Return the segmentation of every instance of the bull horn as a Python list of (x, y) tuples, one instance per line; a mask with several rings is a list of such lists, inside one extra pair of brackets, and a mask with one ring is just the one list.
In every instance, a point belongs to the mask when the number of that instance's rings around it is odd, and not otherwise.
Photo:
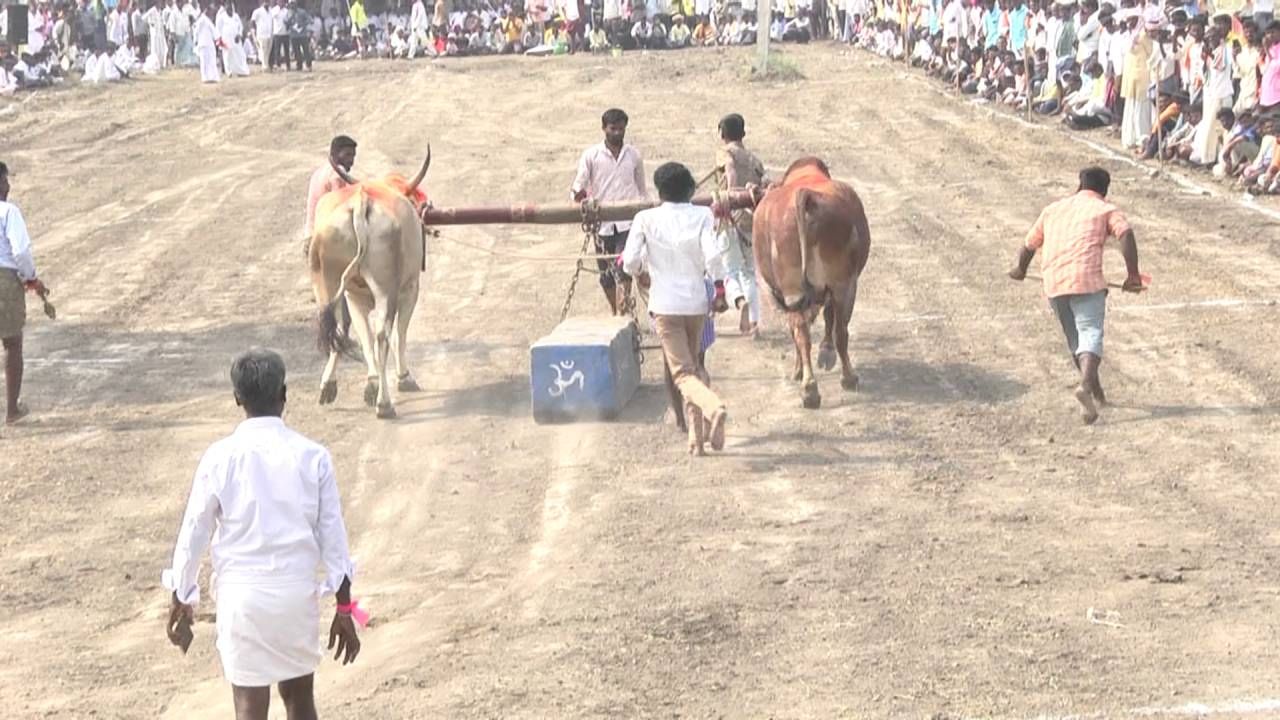
[(332, 168), (343, 181), (349, 185), (355, 185), (359, 182), (338, 164), (330, 159), (330, 164)]
[(424, 179), (431, 163), (431, 149), (428, 143), (427, 154), (423, 165), (418, 173), (410, 184), (408, 190), (409, 194), (413, 193)]

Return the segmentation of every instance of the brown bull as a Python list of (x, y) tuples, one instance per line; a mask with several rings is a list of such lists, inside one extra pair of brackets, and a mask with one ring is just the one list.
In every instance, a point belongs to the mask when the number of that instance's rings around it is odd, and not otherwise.
[(792, 163), (780, 185), (769, 190), (755, 210), (753, 225), (754, 256), (761, 279), (768, 285), (776, 302), (785, 311), (797, 351), (793, 380), (802, 381), (803, 407), (812, 409), (820, 407), (821, 399), (812, 367), (810, 325), (822, 307), (827, 328), (819, 355), (819, 367), (831, 370), (838, 352), (844, 389), (856, 390), (858, 381), (848, 355), (849, 328), (857, 293), (858, 280), (869, 256), (869, 229), (861, 201), (849, 185), (831, 178), (828, 168), (819, 158), (807, 157)]
[(416, 210), (427, 201), (419, 186), (430, 165), (430, 149), (418, 175), (411, 181), (396, 173), (380, 179), (357, 182), (335, 167), (350, 185), (327, 194), (319, 200), (309, 254), (312, 283), (318, 302), (323, 305), (319, 325), (319, 346), (329, 357), (321, 380), (320, 404), (333, 403), (338, 391), (334, 374), (339, 354), (350, 351), (349, 328), (354, 325), (368, 371), (364, 397), (366, 404), (376, 406), (379, 419), (396, 417), (387, 382), (387, 358), (394, 349), (399, 391), (418, 391), (405, 360), (406, 335), (419, 295), (419, 272), (425, 268), (424, 230)]

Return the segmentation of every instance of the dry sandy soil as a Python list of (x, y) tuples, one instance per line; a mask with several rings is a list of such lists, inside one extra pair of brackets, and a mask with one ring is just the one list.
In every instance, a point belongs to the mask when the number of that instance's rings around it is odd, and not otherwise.
[[(291, 365), (289, 423), (333, 448), (359, 572), (357, 589), (377, 614), (358, 664), (344, 669), (327, 659), (317, 675), (325, 718), (540, 717), (1174, 717), (1206, 713), (1280, 714), (1277, 515), (1280, 228), (1272, 200), (1247, 208), (1217, 185), (1208, 196), (1082, 145), (1055, 129), (1033, 129), (958, 100), (874, 57), (821, 46), (787, 51), (808, 79), (780, 86), (745, 82), (746, 52), (320, 65), (314, 75), (262, 76), (205, 89), (189, 71), (113, 87), (42, 94), (0, 117), (3, 152), (61, 317), (51, 323), (31, 309), (27, 397), (36, 417), (1, 438), (0, 703), (15, 718), (222, 718), (231, 715), (206, 602), (192, 653), (183, 658), (162, 635), (167, 596), (159, 585), (198, 455), (238, 421), (225, 374), (232, 356), (253, 343), (281, 348)], [(621, 104), (651, 169), (671, 158), (707, 170), (721, 113), (746, 113), (750, 144), (775, 172), (802, 154), (819, 153), (863, 194), (874, 240), (853, 331), (862, 392), (842, 393), (836, 373), (823, 374), (824, 408), (802, 411), (778, 324), (756, 345), (736, 336), (727, 317), (708, 363), (732, 408), (729, 447), (723, 456), (691, 461), (665, 415), (655, 357), (628, 412), (618, 423), (539, 426), (530, 421), (527, 345), (554, 326), (580, 238), (576, 228), (451, 228), (435, 242), (409, 352), (423, 392), (399, 397), (400, 420), (379, 422), (360, 400), (361, 369), (346, 362), (337, 406), (317, 407), (320, 365), (299, 244), (307, 178), (337, 131), (359, 138), (358, 173), (413, 170), (429, 138), (437, 158), (428, 182), (435, 204), (564, 200), (579, 150), (597, 140), (600, 111)], [(1073, 371), (1038, 287), (1003, 278), (1018, 242), (1044, 204), (1074, 189), (1074, 171), (1099, 159), (1115, 173), (1113, 196), (1132, 218), (1155, 289), (1144, 297), (1113, 296), (1104, 378), (1116, 407), (1084, 429), (1069, 392)], [(588, 277), (573, 312), (599, 313), (604, 303)]]

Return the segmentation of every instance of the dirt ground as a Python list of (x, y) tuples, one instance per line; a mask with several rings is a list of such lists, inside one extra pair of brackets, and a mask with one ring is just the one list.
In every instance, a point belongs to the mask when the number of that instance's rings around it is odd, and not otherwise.
[[(0, 705), (18, 718), (229, 718), (207, 601), (189, 657), (168, 646), (162, 626), (168, 595), (159, 585), (199, 454), (238, 422), (226, 375), (231, 357), (254, 343), (282, 349), (291, 367), (289, 423), (333, 448), (358, 570), (356, 589), (376, 614), (357, 665), (322, 664), (316, 683), (324, 718), (833, 717), (1163, 717), (1280, 714), (1278, 489), (1280, 204), (1263, 199), (1258, 213), (1215, 184), (1210, 196), (1106, 155), (1059, 132), (996, 117), (872, 56), (819, 46), (786, 50), (807, 79), (779, 86), (745, 82), (746, 51), (452, 62), (324, 64), (309, 76), (264, 75), (205, 89), (189, 71), (117, 86), (42, 94), (0, 115), (1, 149), (60, 315), (55, 323), (30, 310), (26, 396), (35, 419), (1, 432)], [(299, 244), (307, 179), (338, 131), (360, 140), (357, 174), (414, 169), (429, 139), (436, 153), (428, 188), (436, 205), (565, 200), (579, 151), (598, 139), (601, 110), (622, 105), (650, 169), (671, 158), (708, 170), (720, 114), (745, 113), (749, 144), (775, 172), (803, 154), (819, 154), (863, 195), (872, 227), (872, 252), (853, 326), (861, 392), (843, 393), (835, 373), (822, 374), (823, 409), (803, 411), (777, 322), (753, 345), (725, 318), (708, 364), (732, 411), (727, 453), (694, 462), (665, 416), (658, 358), (649, 356), (643, 387), (618, 423), (536, 426), (529, 415), (528, 344), (555, 326), (581, 236), (575, 227), (452, 227), (434, 242), (409, 353), (423, 392), (399, 397), (400, 420), (378, 422), (361, 401), (362, 371), (345, 362), (337, 406), (317, 406), (320, 365)], [(1154, 288), (1147, 296), (1112, 296), (1104, 380), (1115, 404), (1093, 428), (1081, 427), (1070, 392), (1073, 370), (1038, 287), (1002, 277), (1041, 206), (1074, 189), (1076, 170), (1098, 160), (1114, 172), (1113, 197), (1131, 217)], [(598, 315), (604, 302), (588, 276), (573, 312)], [(1115, 251), (1107, 259), (1116, 280), (1124, 269)]]

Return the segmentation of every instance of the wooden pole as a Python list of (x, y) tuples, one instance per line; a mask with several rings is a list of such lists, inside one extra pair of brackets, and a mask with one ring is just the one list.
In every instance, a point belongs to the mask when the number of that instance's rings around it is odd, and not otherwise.
[(1025, 109), (1027, 122), (1031, 122), (1032, 106), (1032, 93), (1033, 89), (1032, 72), (1032, 68), (1030, 59), (1031, 53), (1031, 47), (1029, 42), (1024, 42), (1023, 52), (1024, 66), (1024, 88), (1026, 95)]
[[(423, 224), (430, 226), (496, 224), (573, 224), (583, 222), (581, 205), (575, 203), (541, 205), (526, 203), (506, 206), (481, 206), (444, 208), (432, 207), (425, 208), (421, 214)], [(601, 222), (613, 222), (631, 220), (638, 212), (658, 205), (662, 202), (651, 198), (627, 202), (602, 204), (599, 208), (598, 217)], [(743, 209), (755, 207), (755, 198), (746, 189), (722, 193), (719, 198), (731, 209)], [(717, 199), (717, 195), (698, 195), (691, 200), (694, 205), (711, 206)]]
[(762, 76), (766, 76), (768, 69), (768, 58), (771, 28), (773, 17), (773, 9), (772, 0), (761, 0), (757, 5), (758, 9), (764, 8), (764, 18), (757, 16), (757, 51), (758, 55), (756, 64), (757, 72)]

